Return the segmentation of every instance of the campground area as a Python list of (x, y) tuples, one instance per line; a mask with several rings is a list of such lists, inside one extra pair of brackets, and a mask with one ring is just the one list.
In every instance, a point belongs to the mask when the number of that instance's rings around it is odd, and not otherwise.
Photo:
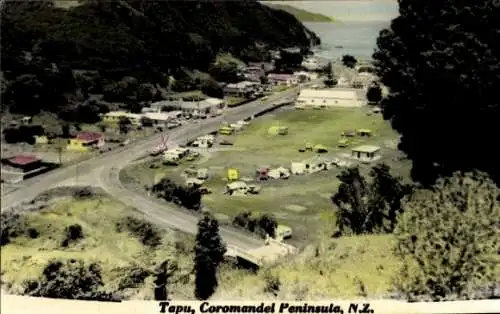
[[(167, 178), (179, 184), (185, 184), (189, 179), (187, 173), (206, 168), (208, 175), (203, 181), (203, 185), (209, 192), (202, 197), (202, 204), (213, 212), (222, 224), (230, 224), (239, 213), (251, 211), (255, 216), (264, 214), (273, 215), (279, 223), (291, 227), (294, 235), (288, 241), (292, 244), (300, 246), (315, 238), (320, 230), (330, 230), (335, 221), (333, 205), (330, 199), (337, 190), (339, 182), (336, 176), (341, 172), (343, 167), (337, 165), (321, 171), (298, 174), (292, 173), (288, 176), (275, 179), (260, 180), (262, 169), (273, 169), (281, 167), (291, 171), (293, 163), (307, 163), (307, 160), (324, 160), (339, 159), (350, 165), (360, 165), (361, 171), (366, 173), (371, 169), (372, 163), (362, 163), (350, 158), (352, 148), (367, 145), (380, 147), (380, 161), (390, 165), (395, 174), (407, 177), (409, 165), (401, 156), (396, 147), (397, 135), (379, 113), (372, 113), (370, 108), (332, 108), (317, 110), (296, 110), (292, 108), (284, 109), (253, 120), (247, 125), (229, 135), (217, 135), (213, 146), (206, 148), (188, 148), (195, 153), (195, 158), (184, 158), (174, 165), (165, 163), (162, 156), (129, 166), (124, 172), (126, 177), (134, 178), (135, 184), (142, 187), (154, 185), (162, 178)], [(227, 193), (228, 185), (228, 173), (230, 169), (237, 170), (238, 181), (258, 186), (258, 193), (233, 194)], [(370, 130), (369, 136), (360, 136), (355, 130)], [(354, 132), (349, 138), (341, 135), (346, 133)], [(318, 146), (326, 150), (318, 154)], [(286, 132), (276, 132), (277, 129), (286, 129)]]

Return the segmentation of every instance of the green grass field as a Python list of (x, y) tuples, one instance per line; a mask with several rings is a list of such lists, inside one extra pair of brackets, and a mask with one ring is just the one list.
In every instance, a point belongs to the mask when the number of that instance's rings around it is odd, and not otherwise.
[[(66, 200), (59, 201), (50, 207), (39, 212), (30, 213), (26, 215), (26, 228), (35, 228), (40, 234), (38, 238), (34, 239), (24, 235), (14, 239), (12, 243), (3, 246), (1, 252), (2, 282), (10, 286), (12, 292), (22, 292), (22, 283), (27, 279), (35, 279), (40, 275), (43, 268), (50, 259), (81, 259), (88, 262), (96, 262), (102, 265), (105, 288), (109, 291), (115, 290), (120, 280), (128, 273), (127, 268), (137, 266), (147, 269), (152, 269), (160, 262), (175, 254), (175, 244), (177, 233), (166, 231), (161, 231), (164, 243), (155, 249), (144, 246), (138, 239), (127, 232), (117, 233), (116, 228), (116, 223), (125, 216), (137, 215), (135, 210), (107, 198), (101, 198), (86, 200), (75, 200), (70, 198)], [(84, 238), (76, 244), (67, 248), (61, 247), (66, 227), (77, 223), (82, 226)], [(184, 261), (185, 256), (179, 254), (181, 268), (190, 267), (190, 258)], [(146, 290), (146, 296), (150, 296), (153, 291), (149, 286)]]
[[(380, 116), (372, 115), (368, 116), (361, 108), (352, 109), (312, 110), (282, 112), (255, 120), (247, 129), (227, 138), (235, 142), (229, 150), (203, 153), (197, 161), (183, 163), (178, 166), (163, 166), (159, 161), (135, 165), (127, 169), (127, 173), (142, 185), (146, 184), (150, 185), (164, 175), (179, 183), (185, 182), (181, 174), (187, 167), (208, 168), (211, 175), (206, 185), (213, 193), (203, 197), (203, 203), (214, 212), (231, 217), (248, 210), (258, 213), (273, 214), (279, 222), (291, 226), (294, 233), (291, 242), (298, 245), (306, 243), (316, 236), (317, 230), (325, 226), (331, 226), (333, 218), (333, 206), (329, 198), (337, 191), (338, 183), (336, 175), (340, 173), (340, 169), (334, 169), (310, 175), (292, 176), (287, 180), (271, 180), (258, 182), (262, 187), (260, 194), (248, 196), (231, 196), (223, 194), (227, 183), (226, 176), (228, 167), (239, 168), (242, 177), (255, 177), (255, 172), (258, 167), (265, 165), (273, 167), (280, 166), (289, 168), (292, 161), (300, 161), (316, 155), (310, 152), (299, 153), (298, 149), (306, 143), (325, 145), (329, 150), (328, 155), (343, 152), (349, 152), (348, 148), (341, 149), (336, 146), (342, 131), (350, 129), (369, 128), (375, 133), (372, 138), (357, 138), (358, 144), (365, 143), (382, 145), (384, 141), (396, 137), (389, 125)], [(272, 135), (267, 132), (271, 126), (287, 126), (289, 130), (288, 135)], [(159, 165), (157, 169), (148, 168), (151, 163)]]

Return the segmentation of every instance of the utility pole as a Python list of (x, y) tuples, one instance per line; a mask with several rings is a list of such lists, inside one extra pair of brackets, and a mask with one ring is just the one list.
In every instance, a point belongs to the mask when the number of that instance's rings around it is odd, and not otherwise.
[(59, 164), (61, 167), (62, 163), (62, 151), (63, 149), (61, 145), (59, 146), (58, 147), (58, 154)]

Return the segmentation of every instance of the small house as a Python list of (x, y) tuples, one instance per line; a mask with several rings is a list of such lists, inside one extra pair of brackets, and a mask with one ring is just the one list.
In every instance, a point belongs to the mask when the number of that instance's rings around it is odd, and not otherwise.
[(105, 145), (105, 140), (103, 134), (98, 132), (80, 132), (75, 135), (76, 136), (68, 141), (67, 149), (74, 151), (87, 151), (92, 148), (99, 148)]
[(352, 149), (352, 157), (363, 162), (368, 162), (375, 161), (381, 158), (380, 151), (380, 147), (376, 146), (368, 145), (362, 145)]
[(18, 155), (8, 158), (2, 160), (2, 163), (6, 165), (19, 170), (22, 172), (28, 172), (41, 168), (43, 163), (41, 159), (33, 155)]

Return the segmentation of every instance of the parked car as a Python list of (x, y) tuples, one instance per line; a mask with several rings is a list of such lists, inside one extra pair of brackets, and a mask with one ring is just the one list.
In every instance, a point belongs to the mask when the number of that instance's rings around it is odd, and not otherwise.
[(233, 145), (233, 143), (227, 140), (222, 140), (220, 143), (220, 145)]

